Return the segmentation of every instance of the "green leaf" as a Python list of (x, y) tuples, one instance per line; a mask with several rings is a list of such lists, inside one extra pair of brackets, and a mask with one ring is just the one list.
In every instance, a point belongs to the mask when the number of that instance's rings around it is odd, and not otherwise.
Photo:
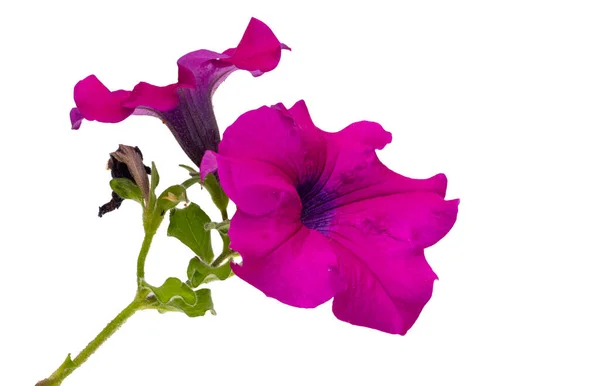
[(195, 257), (190, 260), (187, 271), (189, 282), (192, 288), (196, 288), (202, 284), (217, 280), (224, 280), (230, 277), (232, 272), (229, 262), (217, 267), (213, 267), (197, 257)]
[(190, 203), (186, 208), (180, 209), (172, 209), (170, 213), (170, 221), (167, 232), (168, 236), (176, 237), (193, 251), (198, 256), (208, 264), (213, 260), (214, 256), (211, 243), (210, 231), (205, 230), (204, 225), (211, 221), (207, 214), (195, 203)]
[(143, 198), (141, 190), (134, 182), (126, 178), (114, 178), (110, 182), (111, 189), (124, 199), (131, 199), (136, 201), (143, 205)]
[(209, 173), (205, 178), (203, 182), (204, 186), (210, 194), (213, 201), (219, 210), (225, 211), (229, 203), (229, 199), (216, 179), (215, 174)]
[(151, 169), (151, 175), (150, 190), (153, 191), (155, 190), (159, 183), (160, 178), (155, 164), (156, 163), (152, 162)]
[(190, 176), (199, 176), (199, 172), (198, 168), (193, 168), (187, 165), (181, 164), (178, 165), (183, 168), (189, 172)]
[(192, 305), (187, 304), (180, 300), (181, 299), (176, 299), (171, 302), (170, 306), (175, 308), (183, 312), (190, 317), (204, 316), (208, 310), (212, 315), (216, 315), (210, 289), (206, 288), (203, 288), (195, 291), (196, 303)]
[(200, 181), (199, 177), (193, 177), (183, 182), (181, 185), (185, 187), (186, 189), (192, 186), (197, 183), (200, 183)]
[(183, 312), (190, 317), (203, 316), (208, 310), (215, 316), (214, 306), (212, 300), (210, 289), (205, 288), (195, 291), (185, 283), (181, 282), (178, 278), (169, 277), (161, 287), (154, 287), (146, 283), (145, 286), (152, 290), (159, 304), (155, 308), (160, 312), (167, 312), (172, 311), (179, 312)]
[(188, 202), (188, 200), (185, 187), (181, 185), (173, 185), (165, 190), (159, 197), (157, 203), (158, 208), (162, 211), (166, 211), (171, 209), (177, 206), (181, 202)]
[(190, 305), (194, 305), (196, 302), (196, 296), (193, 289), (186, 284), (180, 281), (178, 278), (170, 277), (160, 287), (156, 287), (146, 284), (147, 287), (151, 289), (160, 303), (164, 304), (168, 304), (176, 299), (180, 299), (184, 302)]
[(159, 175), (156, 166), (154, 162), (152, 162), (151, 167), (150, 191), (150, 199), (147, 207), (149, 215), (153, 214), (156, 203), (156, 194), (155, 190), (159, 183)]

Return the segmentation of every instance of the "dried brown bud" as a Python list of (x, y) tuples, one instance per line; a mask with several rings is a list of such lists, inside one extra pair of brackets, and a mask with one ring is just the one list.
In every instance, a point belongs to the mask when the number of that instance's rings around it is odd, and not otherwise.
[[(110, 158), (107, 165), (111, 172), (112, 178), (126, 178), (132, 181), (139, 187), (142, 192), (144, 200), (147, 204), (150, 196), (150, 187), (148, 175), (151, 173), (151, 169), (143, 164), (143, 156), (139, 148), (120, 144), (118, 149), (114, 152), (110, 153)], [(100, 207), (99, 212), (99, 218), (109, 212), (119, 208), (124, 198), (119, 197), (115, 192), (112, 192), (112, 200)]]

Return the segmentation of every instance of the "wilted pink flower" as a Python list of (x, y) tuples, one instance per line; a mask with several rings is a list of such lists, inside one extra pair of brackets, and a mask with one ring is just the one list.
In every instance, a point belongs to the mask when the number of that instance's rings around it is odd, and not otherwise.
[(242, 255), (243, 262), (231, 265), (237, 275), (269, 296), (296, 307), (315, 307), (333, 298), (333, 312), (341, 320), (395, 334), (405, 334), (414, 323), (432, 294), (433, 283), (437, 278), (425, 259), (424, 249), (436, 243), (453, 227), (457, 213), (459, 200), (444, 201), (447, 179), (441, 174), (425, 180), (410, 179), (391, 171), (379, 161), (375, 152), (391, 141), (391, 135), (375, 122), (356, 122), (338, 133), (325, 132), (314, 126), (304, 102), (300, 101), (289, 110), (280, 104), (245, 113), (225, 131), (218, 154), (207, 152), (200, 168), (203, 175), (217, 167), (223, 189), (238, 207), (230, 226), (231, 247)]
[(110, 92), (95, 76), (91, 75), (77, 83), (74, 89), (74, 98), (77, 107), (71, 110), (70, 116), (73, 129), (79, 129), (83, 119), (112, 123), (120, 122), (133, 114), (156, 116), (167, 125), (185, 152), (195, 164), (199, 165), (205, 150), (217, 150), (220, 137), (212, 105), (212, 94), (228, 75), (238, 69), (250, 71), (255, 77), (274, 69), (279, 63), (282, 49), (290, 49), (277, 39), (269, 27), (259, 20), (252, 18), (238, 46), (219, 53), (207, 50), (199, 50), (186, 54), (178, 60), (179, 78), (177, 83), (161, 87), (142, 82), (136, 85), (132, 91), (119, 90)]

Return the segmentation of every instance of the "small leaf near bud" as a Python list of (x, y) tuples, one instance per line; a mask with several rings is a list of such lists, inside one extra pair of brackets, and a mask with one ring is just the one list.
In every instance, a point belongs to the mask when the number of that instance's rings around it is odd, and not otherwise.
[(187, 195), (185, 186), (179, 185), (173, 185), (165, 190), (159, 197), (157, 201), (157, 205), (159, 209), (163, 212), (171, 209), (176, 207), (180, 202), (189, 202)]

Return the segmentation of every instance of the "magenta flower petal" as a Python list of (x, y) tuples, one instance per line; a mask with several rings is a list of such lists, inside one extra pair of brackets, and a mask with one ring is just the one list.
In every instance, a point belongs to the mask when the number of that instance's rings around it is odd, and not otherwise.
[(237, 158), (227, 157), (217, 154), (220, 181), (229, 198), (235, 202), (239, 210), (256, 216), (269, 214), (281, 207), (291, 202), (296, 204), (298, 214), (302, 207), (296, 191), (290, 179), (279, 169), (267, 163), (250, 160), (241, 160)]
[(230, 51), (231, 59), (231, 63), (240, 69), (251, 71), (255, 77), (263, 73), (271, 71), (278, 65), (281, 55), (281, 49), (290, 49), (278, 41), (271, 31), (268, 26), (256, 19), (252, 18), (237, 48)]
[(433, 280), (437, 278), (427, 263), (423, 254), (423, 248), (433, 245), (449, 232), (455, 221), (458, 208), (458, 200), (445, 201), (435, 194), (428, 192), (413, 192), (402, 194), (382, 196), (340, 206), (336, 210), (336, 217), (329, 227), (329, 237), (339, 245), (340, 269), (347, 285), (345, 290), (336, 295), (333, 309), (338, 318), (352, 323), (376, 328), (386, 332), (404, 334), (413, 325), (422, 309), (430, 298), (433, 287)]
[(147, 114), (143, 109), (151, 109), (160, 112), (168, 111), (178, 107), (179, 101), (177, 90), (185, 87), (185, 85), (179, 83), (166, 86), (157, 86), (144, 82), (140, 82), (135, 86), (130, 95), (123, 103), (123, 106), (134, 110), (137, 108), (141, 108), (140, 115), (153, 115), (151, 114)]
[(231, 245), (244, 258), (241, 265), (233, 265), (236, 274), (268, 295), (288, 304), (301, 307), (314, 307), (334, 296), (334, 314), (341, 320), (391, 333), (404, 334), (412, 326), (431, 295), (436, 276), (425, 260), (423, 249), (436, 243), (450, 230), (456, 220), (458, 200), (444, 201), (447, 180), (442, 174), (423, 180), (410, 179), (391, 171), (380, 162), (375, 153), (391, 141), (391, 135), (374, 122), (358, 122), (337, 133), (328, 133), (316, 128), (303, 101), (288, 110), (282, 105), (261, 108), (244, 114), (225, 131), (216, 159), (223, 188), (238, 207), (230, 226)]
[[(292, 306), (307, 308), (315, 307), (331, 299), (340, 286), (337, 271), (337, 258), (331, 249), (327, 238), (315, 231), (304, 227), (298, 220), (296, 231), (288, 232), (294, 227), (287, 223), (283, 225), (284, 231), (278, 225), (278, 216), (273, 215), (261, 220), (238, 211), (232, 224), (236, 224), (231, 238), (236, 240), (232, 245), (233, 249), (246, 246), (242, 265), (233, 264), (232, 268), (237, 275), (266, 294)], [(269, 247), (257, 253), (249, 252), (262, 242)], [(268, 239), (277, 235), (285, 240), (277, 244)], [(242, 226), (250, 226), (245, 232), (238, 232)]]
[[(326, 158), (327, 154), (325, 133), (316, 128), (308, 116), (304, 120), (296, 119), (281, 104), (272, 108), (261, 107), (252, 114), (244, 114), (232, 125), (226, 130), (223, 136), (224, 140), (219, 147), (220, 154), (244, 160), (252, 160), (274, 165), (294, 184), (300, 180), (303, 174), (309, 173), (322, 174), (327, 162)], [(301, 136), (295, 135), (301, 131)], [(218, 173), (223, 174), (222, 169)]]
[(207, 175), (216, 171), (218, 167), (216, 153), (207, 149), (201, 161), (200, 168), (200, 178), (203, 182)]
[(83, 116), (77, 108), (72, 108), (70, 112), (70, 117), (72, 128), (73, 130), (77, 130), (79, 129), (84, 118)]
[[(281, 55), (281, 50), (288, 47), (279, 42), (268, 26), (256, 19), (252, 18), (238, 46), (219, 53), (207, 50), (199, 50), (186, 54), (178, 60), (179, 78), (177, 83), (161, 87), (142, 82), (136, 85), (132, 91), (122, 90), (111, 92), (93, 75), (81, 81), (75, 86), (74, 97), (77, 108), (74, 114), (89, 120), (112, 123), (122, 121), (132, 114), (155, 116), (162, 120), (171, 131), (184, 151), (195, 165), (199, 165), (205, 150), (217, 151), (220, 136), (212, 105), (212, 95), (219, 85), (233, 72), (238, 69), (244, 69), (257, 76), (273, 69), (278, 65)], [(72, 128), (78, 128), (82, 119), (72, 119)]]
[[(415, 322), (432, 295), (433, 282), (438, 278), (428, 264), (422, 251), (403, 251), (395, 250), (394, 254), (378, 255), (368, 251), (356, 252), (357, 246), (353, 244), (347, 248), (339, 246), (336, 250), (339, 261), (341, 273), (346, 283), (346, 289), (336, 294), (333, 303), (333, 313), (339, 319), (353, 324), (377, 329), (385, 332), (404, 335)], [(363, 263), (366, 257), (371, 262), (368, 266)]]
[(133, 109), (123, 106), (123, 102), (130, 96), (131, 92), (123, 90), (114, 91), (112, 92), (101, 83), (96, 76), (91, 75), (78, 82), (74, 88), (74, 98), (77, 104), (78, 114), (89, 120), (94, 120), (107, 123), (115, 123), (123, 120), (133, 113)]

